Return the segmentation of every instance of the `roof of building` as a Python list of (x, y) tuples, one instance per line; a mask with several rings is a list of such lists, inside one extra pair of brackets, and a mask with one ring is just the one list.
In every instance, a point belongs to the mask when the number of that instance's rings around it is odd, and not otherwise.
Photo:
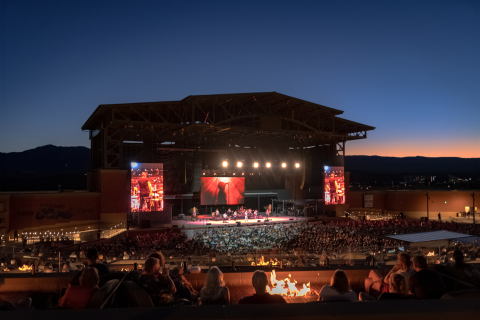
[(426, 232), (410, 234), (394, 235), (390, 235), (386, 237), (410, 243), (424, 242), (428, 241), (447, 240), (456, 239), (466, 237), (470, 237), (470, 235), (448, 231), (442, 230), (438, 231)]

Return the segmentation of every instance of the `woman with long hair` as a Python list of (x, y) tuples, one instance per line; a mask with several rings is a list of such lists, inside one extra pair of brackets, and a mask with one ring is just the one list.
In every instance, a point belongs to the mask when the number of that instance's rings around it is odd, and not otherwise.
[(200, 301), (201, 305), (226, 305), (230, 304), (230, 296), (228, 288), (224, 286), (223, 274), (218, 267), (214, 266), (209, 269), (206, 278), (205, 283), (205, 287), (202, 288), (200, 294)]
[(401, 274), (392, 274), (389, 287), (389, 292), (382, 293), (377, 300), (398, 300), (411, 299), (414, 297), (408, 294), (408, 288), (405, 277)]
[(390, 285), (395, 274), (400, 274), (406, 279), (404, 280), (408, 282), (408, 278), (414, 273), (414, 269), (413, 268), (410, 254), (402, 252), (398, 254), (397, 259), (397, 263), (385, 277), (384, 280), (385, 284)]
[(405, 280), (408, 284), (408, 278), (415, 272), (412, 266), (411, 257), (408, 253), (402, 252), (397, 255), (397, 263), (384, 278), (377, 270), (371, 270), (369, 276), (365, 281), (365, 291), (369, 292), (370, 287), (374, 290), (380, 292), (389, 292), (388, 286), (390, 285), (392, 275), (396, 274), (400, 274), (404, 276)]
[(337, 269), (334, 273), (331, 279), (331, 284), (323, 286), (319, 294), (319, 301), (330, 301), (334, 300), (349, 301), (354, 301), (358, 300), (356, 293), (350, 289), (349, 281), (347, 276), (343, 270)]

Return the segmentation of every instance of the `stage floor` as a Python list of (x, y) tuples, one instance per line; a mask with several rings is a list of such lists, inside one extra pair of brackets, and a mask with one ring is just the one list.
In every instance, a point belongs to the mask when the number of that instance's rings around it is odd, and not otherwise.
[[(223, 221), (215, 221), (211, 219), (200, 219), (196, 221), (182, 220), (173, 220), (172, 223), (173, 227), (175, 225), (181, 228), (185, 227), (185, 229), (194, 229), (210, 227), (233, 227), (237, 226), (236, 222), (232, 219), (233, 220), (227, 220), (225, 224)], [(246, 222), (243, 218), (242, 220), (237, 219), (241, 226), (258, 225), (270, 225), (280, 223), (289, 223), (294, 222), (305, 221), (315, 219), (311, 217), (301, 217), (281, 216), (279, 217), (270, 217), (268, 222), (265, 222), (265, 220), (259, 220), (250, 219)]]

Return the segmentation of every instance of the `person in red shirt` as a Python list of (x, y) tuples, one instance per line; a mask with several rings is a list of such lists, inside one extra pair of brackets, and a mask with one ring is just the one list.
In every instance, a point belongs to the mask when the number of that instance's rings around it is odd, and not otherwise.
[(76, 286), (69, 286), (66, 291), (64, 296), (59, 299), (59, 306), (61, 307), (73, 309), (81, 309), (86, 308), (90, 300), (93, 295), (98, 289), (99, 277), (97, 269), (90, 267), (86, 267), (83, 271), (80, 277), (80, 285)]

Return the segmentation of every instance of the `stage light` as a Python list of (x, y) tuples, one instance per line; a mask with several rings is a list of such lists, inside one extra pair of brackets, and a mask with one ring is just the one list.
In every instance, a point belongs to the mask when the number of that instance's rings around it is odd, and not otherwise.
[(300, 167), (300, 164), (299, 163), (295, 163), (295, 167), (298, 168)]
[(138, 165), (138, 163), (134, 162), (132, 162), (131, 165), (132, 168), (136, 168)]
[(287, 166), (287, 164), (286, 163), (282, 163), (282, 168), (286, 168)]
[(244, 165), (243, 164), (240, 160), (238, 163), (237, 161), (237, 167), (240, 168)]
[(227, 167), (228, 166), (228, 162), (227, 161), (223, 161), (223, 164), (222, 162), (223, 167)]
[(267, 168), (270, 168), (271, 167), (271, 163), (269, 162), (267, 162), (266, 165)]
[(253, 165), (254, 168), (258, 168), (259, 166), (259, 165), (256, 161)]

